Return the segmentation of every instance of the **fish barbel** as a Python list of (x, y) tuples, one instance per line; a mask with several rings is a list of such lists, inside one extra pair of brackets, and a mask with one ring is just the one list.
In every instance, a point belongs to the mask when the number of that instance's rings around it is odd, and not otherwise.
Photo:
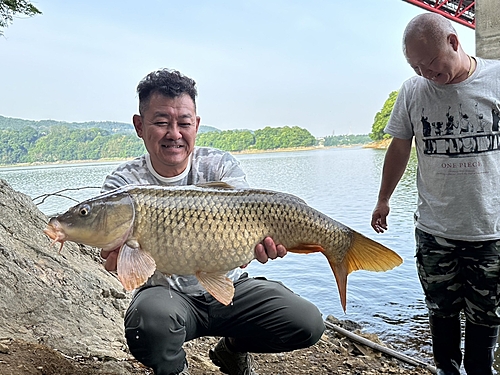
[(118, 278), (126, 290), (132, 290), (144, 284), (156, 269), (166, 274), (195, 275), (203, 287), (216, 299), (227, 306), (232, 300), (235, 291), (232, 282), (225, 275), (228, 271), (246, 264), (254, 260), (254, 247), (268, 235), (292, 253), (308, 253), (321, 252), (326, 256), (336, 279), (342, 306), (345, 312), (347, 275), (356, 270), (385, 271), (402, 264), (402, 260), (395, 252), (355, 231), (307, 205), (304, 201), (294, 195), (268, 190), (250, 189), (234, 189), (224, 183), (211, 183), (204, 186), (167, 187), (163, 186), (126, 186), (100, 195), (85, 201), (71, 208), (64, 214), (51, 218), (44, 232), (53, 240), (52, 244), (60, 241), (62, 250), (65, 241), (71, 241), (108, 250), (120, 248), (117, 263)]

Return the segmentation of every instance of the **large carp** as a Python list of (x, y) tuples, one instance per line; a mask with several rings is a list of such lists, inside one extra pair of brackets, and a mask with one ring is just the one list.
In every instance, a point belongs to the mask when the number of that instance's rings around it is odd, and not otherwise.
[(254, 247), (267, 236), (284, 245), (289, 252), (300, 253), (321, 252), (326, 256), (337, 281), (342, 307), (346, 309), (346, 287), (348, 274), (356, 270), (385, 271), (401, 264), (402, 260), (396, 253), (312, 208), (296, 196), (275, 191), (252, 189), (234, 189), (223, 183), (214, 183), (201, 186), (166, 187), (162, 186), (126, 186), (100, 195), (85, 201), (71, 208), (64, 214), (51, 218), (44, 232), (52, 239), (53, 243), (71, 241), (109, 250), (121, 247), (117, 262), (117, 276), (127, 291), (142, 286), (156, 269), (166, 274), (195, 275), (201, 284), (212, 296), (225, 305), (230, 303), (234, 294), (233, 284), (225, 275), (227, 271), (247, 264), (254, 259)]

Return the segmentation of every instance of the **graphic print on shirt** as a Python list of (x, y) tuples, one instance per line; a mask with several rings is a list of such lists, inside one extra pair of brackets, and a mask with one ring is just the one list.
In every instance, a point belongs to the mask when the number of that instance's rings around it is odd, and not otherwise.
[(424, 146), (424, 153), (430, 155), (446, 155), (455, 157), (462, 155), (468, 155), (500, 150), (500, 133), (499, 129), (500, 115), (500, 111), (498, 105), (492, 108), (486, 114), (478, 108), (478, 103), (475, 103), (473, 113), (468, 113), (462, 108), (462, 104), (458, 104), (454, 109), (451, 105), (442, 119), (429, 119), (425, 112), (425, 108), (422, 108), (421, 116), (422, 132), (422, 139)]

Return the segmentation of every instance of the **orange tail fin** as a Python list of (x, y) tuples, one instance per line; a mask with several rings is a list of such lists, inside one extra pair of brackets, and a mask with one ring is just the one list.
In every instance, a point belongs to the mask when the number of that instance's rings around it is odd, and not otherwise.
[(350, 246), (341, 263), (337, 261), (339, 257), (338, 250), (333, 247), (331, 249), (325, 250), (322, 246), (314, 244), (302, 244), (293, 248), (289, 248), (288, 251), (296, 253), (306, 253), (322, 252), (327, 258), (336, 280), (340, 296), (341, 304), (345, 313), (346, 307), (347, 291), (347, 276), (352, 272), (358, 270), (364, 270), (380, 272), (389, 270), (402, 264), (403, 260), (398, 254), (381, 244), (357, 232), (353, 232), (353, 238)]
[(335, 262), (335, 256), (329, 256), (328, 252), (323, 252), (329, 262), (336, 279), (341, 299), (341, 303), (344, 310), (346, 310), (346, 298), (347, 276), (352, 272), (358, 270), (363, 270), (379, 272), (389, 270), (402, 264), (403, 260), (398, 254), (381, 244), (357, 232), (353, 232), (353, 239), (351, 245), (340, 264)]

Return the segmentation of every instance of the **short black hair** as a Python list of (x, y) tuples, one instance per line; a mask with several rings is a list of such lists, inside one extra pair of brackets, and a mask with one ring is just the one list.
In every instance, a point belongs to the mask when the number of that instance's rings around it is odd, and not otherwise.
[(139, 98), (139, 111), (141, 116), (146, 109), (150, 98), (154, 93), (159, 93), (170, 98), (175, 98), (185, 94), (189, 95), (193, 101), (196, 110), (196, 99), (197, 93), (196, 82), (192, 79), (175, 70), (164, 68), (150, 73), (140, 81), (137, 87), (137, 91)]

